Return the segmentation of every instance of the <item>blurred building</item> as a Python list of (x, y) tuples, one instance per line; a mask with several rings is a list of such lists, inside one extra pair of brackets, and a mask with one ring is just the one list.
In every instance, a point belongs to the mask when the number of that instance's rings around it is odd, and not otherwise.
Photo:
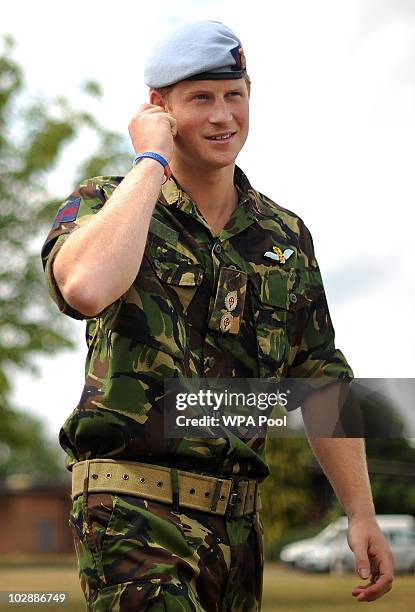
[(21, 475), (15, 475), (9, 477), (0, 483), (0, 555), (64, 554), (74, 553), (71, 529), (68, 524), (68, 516), (71, 505), (69, 482), (50, 482), (42, 484), (33, 482), (29, 477)]

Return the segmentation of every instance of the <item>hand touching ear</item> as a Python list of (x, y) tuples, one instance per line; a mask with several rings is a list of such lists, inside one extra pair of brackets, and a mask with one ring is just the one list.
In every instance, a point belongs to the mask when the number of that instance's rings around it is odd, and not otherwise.
[(145, 103), (140, 106), (130, 122), (128, 127), (130, 136), (134, 149), (137, 154), (145, 151), (151, 151), (161, 154), (169, 163), (172, 157), (174, 142), (173, 138), (177, 133), (177, 124), (175, 118), (169, 113), (164, 110), (161, 106)]

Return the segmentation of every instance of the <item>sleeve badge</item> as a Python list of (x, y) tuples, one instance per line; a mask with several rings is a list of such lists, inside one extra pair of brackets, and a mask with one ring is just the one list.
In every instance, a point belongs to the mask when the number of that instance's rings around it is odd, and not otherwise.
[(73, 221), (77, 218), (81, 200), (79, 197), (68, 201), (58, 212), (56, 216), (52, 226), (52, 230), (57, 229), (61, 223), (65, 223)]

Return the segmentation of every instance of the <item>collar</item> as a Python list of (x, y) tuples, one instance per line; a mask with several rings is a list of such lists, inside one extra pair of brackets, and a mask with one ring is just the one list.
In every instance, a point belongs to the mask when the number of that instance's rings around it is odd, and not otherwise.
[[(256, 220), (275, 215), (275, 210), (268, 203), (261, 194), (252, 187), (246, 175), (239, 167), (235, 165), (234, 176), (234, 182), (239, 194), (239, 201), (238, 206), (244, 205), (248, 210), (251, 216)], [(196, 208), (191, 198), (173, 175), (161, 186), (160, 202), (166, 206), (171, 206), (175, 205), (178, 209), (188, 212), (194, 212)]]

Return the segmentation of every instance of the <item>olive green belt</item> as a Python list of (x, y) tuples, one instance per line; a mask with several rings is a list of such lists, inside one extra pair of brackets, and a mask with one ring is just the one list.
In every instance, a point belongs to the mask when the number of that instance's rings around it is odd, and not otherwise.
[(229, 479), (221, 479), (205, 475), (165, 467), (134, 462), (99, 459), (80, 461), (74, 465), (72, 471), (72, 500), (83, 493), (111, 492), (129, 495), (170, 504), (176, 508), (181, 507), (194, 509), (234, 518), (253, 513), (261, 509), (259, 486), (257, 480)]

